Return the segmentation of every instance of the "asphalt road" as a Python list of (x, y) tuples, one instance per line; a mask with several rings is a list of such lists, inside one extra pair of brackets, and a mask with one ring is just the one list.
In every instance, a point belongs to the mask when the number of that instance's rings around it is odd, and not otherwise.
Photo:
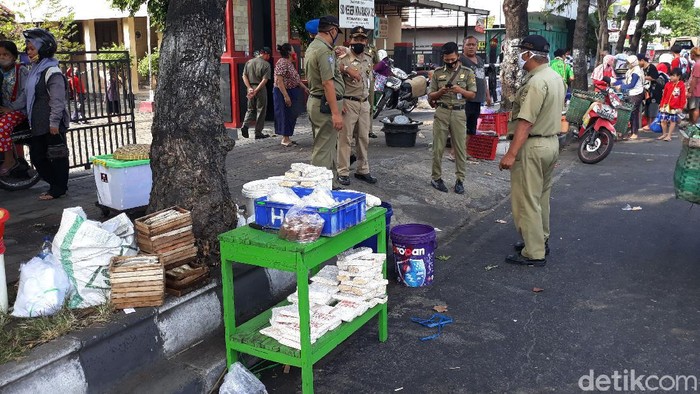
[[(448, 261), (437, 261), (435, 283), (429, 288), (405, 288), (393, 283), (389, 289), (389, 341), (378, 343), (376, 321), (372, 321), (314, 367), (316, 393), (376, 392), (385, 393), (581, 392), (599, 380), (601, 387), (636, 392), (661, 386), (685, 388), (683, 379), (675, 376), (686, 374), (693, 389), (693, 377), (700, 375), (700, 241), (700, 208), (674, 198), (672, 177), (681, 142), (654, 142), (650, 133), (641, 140), (616, 144), (610, 157), (596, 165), (581, 164), (572, 149), (562, 153), (552, 198), (552, 251), (545, 268), (509, 266), (502, 261), (517, 238), (507, 201), (482, 219), (445, 237), (435, 254), (450, 257)], [(410, 317), (429, 318), (435, 305), (448, 305), (447, 315), (455, 319), (436, 340), (422, 342), (418, 339), (435, 331), (411, 322)], [(263, 380), (270, 392), (300, 392), (300, 378), (297, 368), (285, 375), (279, 367), (264, 375)], [(635, 211), (621, 210), (627, 205), (643, 207)]]

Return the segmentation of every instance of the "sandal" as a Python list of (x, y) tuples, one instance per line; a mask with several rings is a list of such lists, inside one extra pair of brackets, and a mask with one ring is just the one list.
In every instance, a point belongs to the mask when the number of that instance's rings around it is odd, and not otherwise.
[(672, 140), (672, 139), (670, 136), (665, 138), (662, 140), (668, 142)]
[(291, 142), (284, 144), (286, 143), (281, 143), (282, 146), (287, 147), (291, 147), (299, 144), (295, 141), (289, 141)]
[(656, 140), (664, 140), (666, 137), (663, 135), (662, 135), (658, 137), (657, 136)]

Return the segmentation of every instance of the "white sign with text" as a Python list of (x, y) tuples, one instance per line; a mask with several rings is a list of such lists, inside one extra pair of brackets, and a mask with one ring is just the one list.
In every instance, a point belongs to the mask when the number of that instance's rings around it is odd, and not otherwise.
[(375, 18), (374, 0), (339, 0), (339, 22), (341, 28), (352, 28), (357, 26), (361, 26), (371, 30), (375, 28), (374, 24)]

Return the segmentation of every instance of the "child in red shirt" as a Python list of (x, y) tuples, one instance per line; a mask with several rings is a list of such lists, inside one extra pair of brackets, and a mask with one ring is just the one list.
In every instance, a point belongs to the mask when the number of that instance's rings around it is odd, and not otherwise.
[(671, 72), (670, 77), (670, 81), (665, 85), (662, 98), (660, 104), (660, 121), (662, 128), (662, 135), (656, 139), (658, 140), (671, 141), (672, 134), (679, 120), (679, 116), (686, 104), (686, 87), (681, 79), (682, 73), (681, 68), (674, 68)]

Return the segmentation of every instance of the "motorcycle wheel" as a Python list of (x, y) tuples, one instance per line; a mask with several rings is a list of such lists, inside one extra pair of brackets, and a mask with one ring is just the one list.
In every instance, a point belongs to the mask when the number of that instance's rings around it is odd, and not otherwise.
[(382, 93), (382, 95), (376, 106), (375, 111), (373, 116), (373, 120), (377, 118), (379, 114), (384, 108), (391, 95), (390, 93)]
[(39, 182), (41, 178), (36, 170), (31, 163), (24, 158), (29, 156), (29, 152), (26, 145), (23, 145), (25, 153), (25, 157), (19, 157), (17, 158), (18, 164), (8, 175), (0, 178), (0, 189), (4, 189), (10, 191), (16, 191), (30, 188)]
[(591, 127), (586, 130), (579, 143), (578, 156), (581, 161), (586, 164), (595, 164), (605, 159), (611, 153), (614, 143), (614, 134), (610, 131), (603, 128), (598, 131), (596, 131)]
[(404, 108), (402, 112), (405, 114), (412, 112), (417, 106), (418, 102), (418, 98), (413, 98), (409, 104)]

